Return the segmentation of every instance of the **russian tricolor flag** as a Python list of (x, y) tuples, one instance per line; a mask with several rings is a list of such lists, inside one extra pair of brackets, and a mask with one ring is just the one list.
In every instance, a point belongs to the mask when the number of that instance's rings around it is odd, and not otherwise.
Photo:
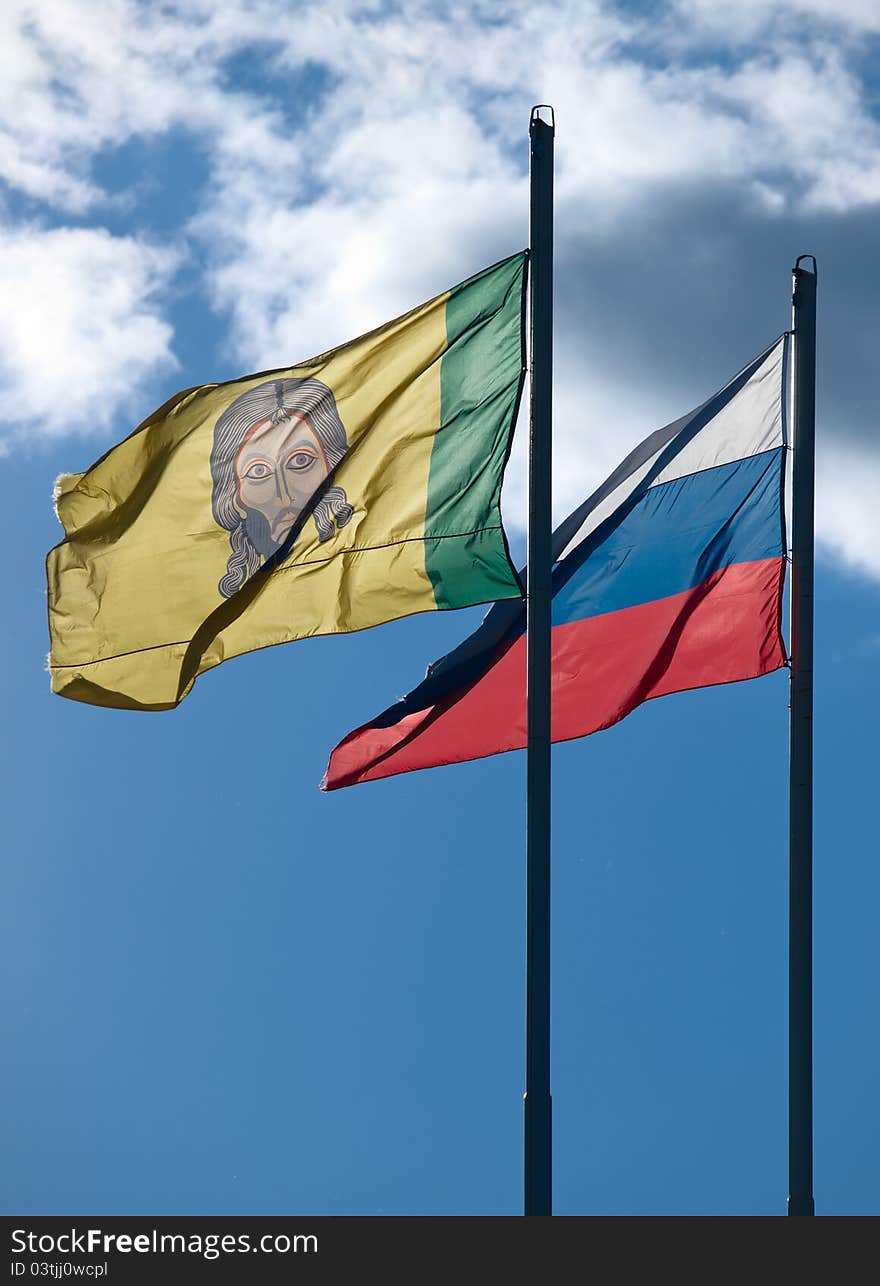
[[(787, 664), (780, 622), (786, 550), (783, 493), (787, 444), (784, 389), (788, 365), (788, 335), (784, 335), (741, 371), (724, 389), (685, 417), (650, 435), (553, 534), (552, 740), (561, 741), (584, 736), (617, 723), (645, 700), (679, 691), (758, 677)], [(425, 680), (398, 703), (344, 739), (332, 753), (322, 788), (331, 790), (408, 771), (478, 758), (526, 746), (526, 615), (523, 601), (496, 603), (472, 637), (428, 669)]]

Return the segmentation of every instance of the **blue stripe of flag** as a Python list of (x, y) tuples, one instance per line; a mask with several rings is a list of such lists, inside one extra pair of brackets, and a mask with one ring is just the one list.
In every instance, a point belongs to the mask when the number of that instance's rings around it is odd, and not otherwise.
[(583, 550), (573, 551), (554, 573), (553, 625), (560, 625), (665, 598), (694, 588), (716, 572), (733, 564), (778, 557), (783, 553), (781, 480), (783, 449), (779, 448), (651, 487), (596, 548), (588, 538)]

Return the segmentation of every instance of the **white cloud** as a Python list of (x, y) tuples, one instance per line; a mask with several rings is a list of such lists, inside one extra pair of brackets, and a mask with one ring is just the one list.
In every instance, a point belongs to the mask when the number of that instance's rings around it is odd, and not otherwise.
[[(402, 13), (370, 14), (349, 5), (302, 9), (293, 35), (278, 33), (273, 64), (301, 74), (315, 59), (331, 72), (334, 86), (313, 116), (290, 119), (289, 137), (280, 141), (277, 122), (266, 120), (259, 147), (218, 168), (214, 196), (193, 227), (211, 249), (210, 278), (215, 304), (231, 315), (233, 341), (242, 359), (259, 367), (326, 347), (386, 318), (524, 241), (526, 233), (525, 131), (530, 102), (552, 96), (559, 120), (557, 189), (561, 215), (556, 240), (561, 261), (577, 223), (612, 237), (622, 210), (663, 202), (674, 185), (738, 183), (758, 209), (783, 218), (794, 209), (848, 210), (880, 199), (880, 132), (867, 107), (859, 80), (833, 48), (789, 46), (727, 63), (646, 65), (626, 42), (648, 37), (649, 25), (582, 5), (550, 22), (550, 10), (516, 4), (505, 8), (506, 22), (487, 26), (466, 10), (447, 21), (412, 3)], [(216, 139), (216, 154), (225, 154), (236, 115), (230, 103), (230, 122)], [(279, 184), (279, 157), (292, 158), (284, 177)]]
[(106, 430), (121, 407), (132, 407), (139, 385), (157, 369), (173, 363), (171, 326), (161, 317), (157, 297), (174, 267), (173, 255), (130, 238), (115, 238), (102, 229), (63, 228), (51, 230), (6, 227), (0, 230), (0, 289), (4, 302), (4, 324), (0, 334), (0, 405), (4, 407), (5, 441), (35, 442), (74, 431)]
[(460, 109), (449, 107), (430, 113), (411, 112), (402, 137), (393, 121), (351, 126), (340, 143), (314, 165), (320, 193), (310, 201), (281, 207), (243, 174), (232, 175), (219, 203), (196, 223), (197, 232), (218, 251), (212, 277), (215, 301), (232, 315), (236, 347), (244, 363), (261, 369), (312, 355), (383, 322), (526, 243), (525, 185), (511, 163), (486, 150), (473, 120)]
[(735, 4), (722, 5), (715, 0), (673, 0), (673, 8), (690, 28), (692, 40), (695, 29), (703, 28), (728, 42), (736, 40), (752, 40), (782, 27), (790, 33), (809, 37), (819, 22), (826, 29), (856, 33), (871, 33), (880, 31), (880, 12), (874, 0), (736, 0)]
[(856, 450), (844, 441), (833, 446), (820, 445), (817, 461), (816, 494), (818, 535), (828, 552), (838, 557), (852, 569), (880, 579), (880, 456)]

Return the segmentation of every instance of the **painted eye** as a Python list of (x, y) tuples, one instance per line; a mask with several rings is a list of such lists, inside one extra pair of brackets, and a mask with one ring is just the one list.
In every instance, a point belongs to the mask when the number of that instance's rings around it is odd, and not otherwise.
[(262, 461), (254, 461), (247, 469), (244, 476), (253, 481), (259, 481), (264, 480), (270, 476), (273, 471), (267, 463)]
[(316, 457), (312, 452), (301, 449), (294, 451), (287, 461), (287, 468), (298, 471), (302, 471), (308, 468), (314, 463)]

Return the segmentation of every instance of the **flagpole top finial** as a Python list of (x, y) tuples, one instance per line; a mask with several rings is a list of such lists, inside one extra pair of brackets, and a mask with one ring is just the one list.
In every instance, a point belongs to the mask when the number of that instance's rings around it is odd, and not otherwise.
[[(552, 105), (546, 104), (537, 104), (532, 107), (530, 119), (530, 129), (533, 129), (537, 122), (549, 127), (555, 134), (555, 114)], [(549, 120), (547, 120), (540, 114), (543, 112), (549, 113)]]

